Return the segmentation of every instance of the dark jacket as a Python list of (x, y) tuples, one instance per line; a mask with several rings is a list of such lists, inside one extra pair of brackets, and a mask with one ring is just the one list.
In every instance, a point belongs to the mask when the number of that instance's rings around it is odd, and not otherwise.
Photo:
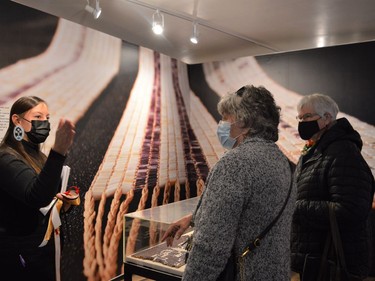
[[(15, 153), (9, 149), (5, 148), (0, 150), (0, 190), (1, 194), (0, 199), (0, 269), (2, 280), (29, 280), (51, 281), (55, 280), (55, 261), (54, 242), (53, 235), (45, 247), (38, 247), (43, 240), (48, 225), (49, 213), (44, 217), (39, 210), (40, 208), (48, 205), (60, 189), (61, 175), (63, 164), (65, 160), (65, 156), (51, 150), (41, 172), (38, 174)], [(39, 151), (38, 146), (28, 142), (22, 141), (25, 150), (30, 157), (37, 159)]]
[[(60, 177), (65, 157), (51, 150), (44, 166), (39, 175), (17, 155), (3, 150), (0, 154), (0, 190), (1, 194), (0, 199), (0, 250), (2, 253), (13, 248), (19, 251), (23, 248), (25, 249), (36, 248), (43, 240), (44, 233), (47, 227), (48, 220), (48, 216), (43, 216), (39, 209), (48, 205), (59, 190), (61, 179)], [(35, 157), (39, 148), (36, 145), (23, 141), (24, 149), (31, 157)]]
[(300, 158), (295, 174), (295, 178), (297, 185), (297, 199), (293, 218), (291, 244), (291, 254), (292, 270), (301, 273), (306, 254), (317, 256), (321, 255), (330, 226), (328, 212), (328, 202), (335, 202), (336, 215), (341, 235), (348, 271), (353, 274), (361, 276), (367, 276), (369, 269), (369, 244), (370, 240), (369, 217), (373, 195), (373, 174), (361, 154), (362, 142), (360, 136), (345, 118), (337, 120), (336, 124), (326, 131), (312, 150), (306, 155)]

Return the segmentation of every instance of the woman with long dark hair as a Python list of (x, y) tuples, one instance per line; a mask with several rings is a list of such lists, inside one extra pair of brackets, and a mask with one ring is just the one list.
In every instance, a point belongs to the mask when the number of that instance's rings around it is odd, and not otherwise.
[(48, 136), (50, 131), (49, 114), (48, 107), (45, 101), (35, 96), (20, 97), (11, 108), (9, 120), (9, 126), (0, 145), (0, 273), (1, 279), (8, 280), (55, 280), (56, 275), (55, 260), (55, 249), (53, 235), (45, 242), (49, 220), (49, 213), (45, 215), (39, 209), (48, 206), (55, 197), (63, 201), (67, 194), (58, 194), (61, 187), (61, 173), (66, 156), (73, 142), (75, 131), (74, 123), (61, 118), (57, 129), (54, 144), (47, 157), (40, 149), (40, 144), (44, 142)]

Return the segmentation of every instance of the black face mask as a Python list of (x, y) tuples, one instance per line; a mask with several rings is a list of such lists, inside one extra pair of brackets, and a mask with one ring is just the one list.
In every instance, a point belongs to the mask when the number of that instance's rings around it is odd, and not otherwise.
[(300, 137), (304, 140), (309, 140), (315, 134), (320, 131), (320, 129), (318, 123), (319, 118), (318, 120), (309, 121), (303, 122), (299, 122), (298, 126), (298, 130)]
[(50, 122), (47, 120), (42, 121), (40, 120), (32, 120), (31, 122), (32, 126), (31, 130), (29, 132), (25, 132), (31, 142), (38, 144), (43, 143), (49, 135), (50, 129)]

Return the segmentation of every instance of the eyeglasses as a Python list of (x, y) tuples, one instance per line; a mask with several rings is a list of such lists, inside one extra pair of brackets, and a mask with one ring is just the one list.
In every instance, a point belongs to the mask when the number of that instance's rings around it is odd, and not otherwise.
[(300, 122), (305, 121), (307, 119), (311, 118), (315, 116), (320, 116), (319, 114), (315, 113), (307, 113), (302, 116), (301, 117), (297, 116), (296, 115), (296, 119)]
[(239, 90), (236, 91), (236, 95), (240, 97), (242, 97), (244, 92), (245, 92), (246, 88), (246, 86), (241, 87)]

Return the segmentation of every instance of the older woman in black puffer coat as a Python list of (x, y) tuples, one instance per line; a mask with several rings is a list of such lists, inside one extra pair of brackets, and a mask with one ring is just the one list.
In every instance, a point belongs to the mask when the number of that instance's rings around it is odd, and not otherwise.
[[(297, 185), (297, 199), (293, 217), (291, 243), (291, 253), (292, 271), (303, 274), (305, 261), (309, 257), (321, 257), (330, 226), (328, 203), (333, 202), (335, 206), (335, 212), (342, 241), (344, 254), (348, 271), (351, 274), (357, 276), (359, 280), (364, 279), (369, 273), (371, 233), (369, 220), (374, 190), (374, 179), (371, 171), (361, 154), (362, 142), (360, 135), (353, 128), (346, 118), (336, 119), (338, 108), (337, 104), (327, 96), (318, 94), (303, 97), (298, 106), (299, 131), (301, 138), (307, 140), (303, 153), (296, 168), (295, 177)], [(319, 268), (312, 271), (317, 273)]]

